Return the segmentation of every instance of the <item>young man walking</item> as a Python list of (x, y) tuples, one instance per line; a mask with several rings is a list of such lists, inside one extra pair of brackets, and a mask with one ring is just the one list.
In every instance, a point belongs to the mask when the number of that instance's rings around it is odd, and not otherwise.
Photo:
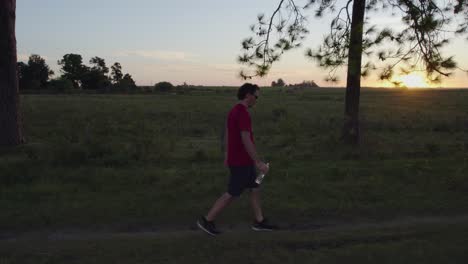
[(251, 189), (250, 198), (251, 205), (254, 213), (254, 222), (251, 227), (255, 231), (268, 231), (278, 228), (267, 223), (263, 215), (260, 203), (260, 190), (259, 185), (255, 181), (258, 169), (260, 173), (266, 174), (270, 167), (260, 160), (255, 147), (250, 115), (247, 109), (254, 106), (257, 102), (259, 94), (259, 88), (257, 85), (246, 83), (239, 88), (237, 96), (239, 101), (230, 111), (227, 117), (225, 133), (225, 165), (229, 167), (230, 175), (228, 189), (214, 204), (206, 216), (202, 216), (197, 222), (199, 228), (211, 235), (216, 235), (220, 233), (216, 228), (214, 221), (218, 214), (246, 189)]

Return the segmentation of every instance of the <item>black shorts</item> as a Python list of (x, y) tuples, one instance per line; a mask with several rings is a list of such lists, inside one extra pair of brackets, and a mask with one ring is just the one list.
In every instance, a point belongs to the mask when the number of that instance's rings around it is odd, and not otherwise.
[(255, 166), (230, 166), (230, 175), (228, 187), (228, 193), (233, 196), (239, 196), (246, 189), (258, 188), (260, 186), (255, 181), (257, 174)]

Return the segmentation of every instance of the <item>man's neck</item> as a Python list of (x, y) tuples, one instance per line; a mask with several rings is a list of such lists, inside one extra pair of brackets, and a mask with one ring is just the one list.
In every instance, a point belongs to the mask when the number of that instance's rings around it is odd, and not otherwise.
[(238, 104), (244, 105), (247, 109), (248, 108), (248, 104), (243, 100), (241, 100), (241, 102), (240, 100)]

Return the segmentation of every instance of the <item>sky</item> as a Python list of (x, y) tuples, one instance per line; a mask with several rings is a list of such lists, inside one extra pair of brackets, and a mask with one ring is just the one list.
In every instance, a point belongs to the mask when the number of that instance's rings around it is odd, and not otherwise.
[[(237, 61), (237, 56), (242, 54), (241, 45), (242, 40), (251, 35), (249, 26), (255, 23), (259, 13), (271, 14), (277, 6), (278, 0), (238, 0), (234, 1), (220, 0), (133, 0), (19, 0), (17, 4), (16, 30), (18, 61), (26, 61), (31, 54), (39, 54), (55, 73), (55, 77), (60, 76), (60, 68), (57, 63), (66, 53), (73, 53), (82, 55), (84, 63), (88, 65), (91, 58), (96, 56), (104, 58), (109, 68), (115, 62), (120, 62), (123, 72), (131, 74), (137, 85), (153, 85), (158, 82), (168, 81), (176, 85), (185, 83), (195, 85), (220, 86), (237, 86), (245, 82), (238, 76), (242, 66)], [(338, 71), (339, 82), (335, 84), (326, 82), (327, 71), (318, 67), (317, 64), (304, 56), (305, 49), (301, 48), (286, 53), (278, 63), (274, 64), (268, 76), (261, 78), (255, 78), (249, 81), (262, 85), (267, 85), (281, 77), (286, 83), (297, 83), (307, 80), (313, 80), (321, 86), (345, 86), (345, 67)], [(308, 20), (308, 28), (311, 32), (304, 43), (304, 47), (317, 48), (329, 29), (330, 17), (318, 19), (309, 11)], [(462, 39), (452, 42), (444, 54), (453, 55), (461, 67), (468, 68), (468, 41)], [(445, 79), (441, 86), (446, 87), (468, 87), (468, 74), (458, 71), (450, 79)], [(384, 86), (375, 75), (362, 80), (362, 86)], [(382, 24), (398, 23), (395, 18), (376, 16), (373, 21)]]

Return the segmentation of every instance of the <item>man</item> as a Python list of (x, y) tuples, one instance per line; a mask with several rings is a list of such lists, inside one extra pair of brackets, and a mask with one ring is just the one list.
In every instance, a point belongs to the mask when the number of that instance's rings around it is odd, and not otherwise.
[(254, 222), (251, 227), (254, 231), (263, 231), (276, 229), (276, 227), (267, 223), (266, 219), (264, 218), (260, 204), (260, 192), (259, 185), (255, 181), (257, 176), (256, 167), (261, 173), (266, 174), (270, 168), (265, 163), (260, 160), (255, 147), (250, 115), (247, 109), (254, 106), (258, 100), (259, 92), (259, 88), (257, 85), (246, 83), (239, 88), (237, 96), (240, 101), (232, 108), (227, 117), (225, 133), (225, 143), (226, 147), (225, 154), (225, 165), (229, 167), (230, 175), (228, 187), (228, 191), (222, 195), (214, 204), (206, 216), (202, 216), (197, 222), (199, 228), (211, 235), (216, 235), (220, 233), (215, 226), (214, 221), (218, 214), (246, 189), (251, 189), (250, 201), (254, 212)]

